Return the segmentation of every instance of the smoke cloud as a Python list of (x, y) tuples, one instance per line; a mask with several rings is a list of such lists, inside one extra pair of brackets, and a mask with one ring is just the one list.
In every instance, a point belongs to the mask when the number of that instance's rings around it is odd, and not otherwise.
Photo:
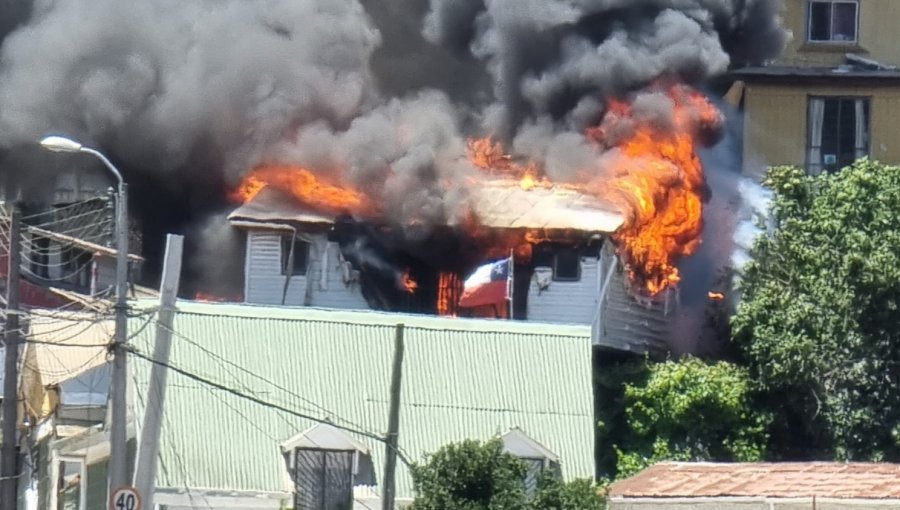
[[(42, 184), (69, 164), (47, 164), (49, 156), (35, 151), (35, 141), (48, 134), (63, 134), (100, 148), (121, 166), (132, 183), (167, 182), (150, 186), (155, 191), (177, 188), (201, 197), (210, 194), (209, 181), (235, 185), (246, 171), (265, 162), (295, 163), (349, 183), (384, 204), (387, 218), (401, 223), (450, 224), (460, 221), (467, 198), (467, 178), (474, 170), (464, 157), (467, 137), (490, 135), (506, 142), (516, 155), (542, 164), (550, 179), (573, 180), (575, 171), (602, 165), (601, 148), (585, 139), (584, 128), (598, 123), (606, 108), (605, 99), (637, 91), (662, 77), (698, 84), (735, 66), (760, 63), (780, 52), (787, 38), (778, 18), (782, 0), (325, 0), (147, 0), (133, 4), (112, 0), (37, 0), (17, 9), (0, 30), (0, 171), (9, 176), (40, 176)], [(651, 93), (635, 102), (635, 113), (666, 123), (672, 105)]]

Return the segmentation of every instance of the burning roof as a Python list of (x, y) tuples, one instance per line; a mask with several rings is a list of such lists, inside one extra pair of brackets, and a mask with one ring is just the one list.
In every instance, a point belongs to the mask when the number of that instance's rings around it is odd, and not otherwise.
[[(624, 223), (624, 217), (610, 204), (574, 189), (558, 186), (524, 189), (515, 182), (503, 180), (485, 182), (483, 186), (473, 190), (473, 195), (470, 199), (473, 212), (481, 226), (497, 229), (525, 229), (570, 230), (588, 233), (613, 233)], [(240, 225), (244, 222), (273, 223), (285, 222), (307, 224), (330, 224), (335, 222), (336, 216), (315, 211), (292, 196), (272, 188), (265, 188), (232, 212), (228, 218), (234, 224)]]

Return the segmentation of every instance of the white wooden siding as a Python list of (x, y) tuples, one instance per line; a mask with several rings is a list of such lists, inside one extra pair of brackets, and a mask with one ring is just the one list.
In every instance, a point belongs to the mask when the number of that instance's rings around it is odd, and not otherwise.
[(600, 269), (601, 285), (605, 282), (608, 274), (612, 271), (605, 296), (592, 325), (592, 333), (594, 344), (606, 347), (643, 353), (650, 352), (666, 352), (667, 336), (672, 318), (677, 305), (677, 291), (669, 289), (652, 298), (638, 298), (631, 292), (624, 269), (617, 256), (608, 248), (601, 253)]
[[(245, 282), (245, 302), (255, 304), (298, 306), (306, 305), (329, 308), (368, 309), (367, 304), (360, 291), (358, 284), (345, 285), (339, 255), (339, 247), (334, 243), (328, 242), (325, 236), (312, 236), (314, 241), (310, 246), (309, 259), (309, 268), (306, 275), (295, 275), (291, 277), (283, 304), (282, 300), (286, 276), (281, 273), (281, 234), (267, 231), (249, 231), (246, 247)], [(323, 259), (325, 272), (324, 286), (322, 281)], [(307, 287), (309, 283), (310, 301), (307, 300)]]
[[(537, 267), (530, 283), (527, 299), (527, 320), (540, 322), (561, 323), (590, 324), (594, 318), (598, 305), (597, 301), (599, 293), (598, 276), (598, 259), (590, 257), (581, 257), (581, 278), (577, 281), (552, 281), (552, 267)], [(549, 286), (542, 291), (539, 287), (538, 282), (545, 279), (550, 279)]]

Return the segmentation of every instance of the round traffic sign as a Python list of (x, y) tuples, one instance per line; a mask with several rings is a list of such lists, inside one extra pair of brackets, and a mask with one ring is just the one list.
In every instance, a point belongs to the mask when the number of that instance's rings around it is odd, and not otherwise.
[(141, 510), (142, 506), (141, 498), (136, 488), (129, 486), (122, 486), (113, 491), (110, 500), (109, 510)]

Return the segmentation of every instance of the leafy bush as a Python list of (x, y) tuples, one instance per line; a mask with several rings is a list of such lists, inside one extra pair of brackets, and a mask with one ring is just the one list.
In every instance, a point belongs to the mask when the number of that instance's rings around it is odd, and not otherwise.
[(708, 363), (692, 358), (648, 365), (649, 372), (645, 380), (625, 385), (625, 412), (628, 428), (617, 447), (618, 457), (617, 478), (627, 477), (656, 462), (663, 460), (755, 461), (762, 459), (765, 451), (767, 426), (770, 420), (767, 414), (754, 412), (750, 381), (746, 370), (726, 362)]
[(412, 466), (412, 475), (416, 497), (412, 506), (412, 510), (603, 510), (605, 506), (604, 499), (599, 495), (598, 490), (590, 480), (577, 480), (565, 483), (553, 474), (545, 473), (539, 480), (536, 492), (531, 499), (526, 493), (525, 486), (526, 464), (513, 455), (504, 452), (502, 443), (498, 438), (483, 443), (472, 439), (447, 445), (428, 457), (426, 462)]

